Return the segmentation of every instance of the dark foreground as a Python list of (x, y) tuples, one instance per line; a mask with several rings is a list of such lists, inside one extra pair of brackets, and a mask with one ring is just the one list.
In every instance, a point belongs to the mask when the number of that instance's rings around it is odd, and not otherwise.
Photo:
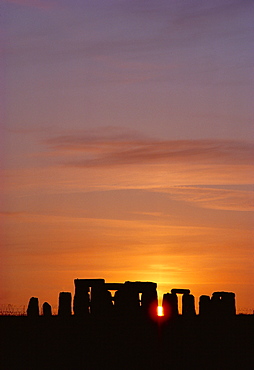
[(166, 324), (162, 322), (156, 323), (145, 320), (129, 321), (117, 319), (104, 321), (96, 320), (91, 318), (87, 321), (80, 322), (73, 317), (65, 320), (54, 317), (47, 319), (40, 317), (33, 321), (26, 317), (18, 317), (4, 316), (0, 317), (1, 334), (1, 350), (0, 368), (4, 370), (15, 369), (43, 369), (47, 370), (67, 369), (71, 370), (80, 369), (122, 369), (170, 369), (248, 369), (254, 369), (254, 315), (239, 315), (230, 320), (203, 320), (199, 317), (190, 320), (180, 317), (174, 322)]

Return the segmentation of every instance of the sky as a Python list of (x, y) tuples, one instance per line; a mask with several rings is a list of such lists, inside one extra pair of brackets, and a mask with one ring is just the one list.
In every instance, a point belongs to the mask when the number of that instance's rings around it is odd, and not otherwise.
[(0, 162), (1, 174), (1, 279), (0, 304), (26, 305), (31, 296), (38, 297), (41, 305), (44, 301), (56, 306), (60, 290), (74, 292), (73, 279), (78, 278), (105, 278), (107, 282), (142, 281), (157, 281), (159, 296), (175, 288), (189, 288), (197, 301), (200, 295), (222, 290), (235, 292), (238, 312), (254, 309), (253, 262), (253, 167), (254, 25), (254, 1), (248, 0), (1, 0), (1, 63), (0, 67), (1, 93)]

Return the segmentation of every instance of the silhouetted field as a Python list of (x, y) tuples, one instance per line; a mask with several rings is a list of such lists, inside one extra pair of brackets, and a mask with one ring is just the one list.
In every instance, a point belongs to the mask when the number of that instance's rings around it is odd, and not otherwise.
[(50, 318), (40, 317), (33, 320), (28, 317), (22, 317), (4, 316), (0, 317), (1, 329), (1, 369), (5, 370), (14, 369), (70, 369), (164, 369), (254, 369), (254, 315), (239, 315), (229, 320), (205, 320), (198, 316), (192, 319), (186, 319), (180, 315), (174, 322), (163, 323), (162, 319), (156, 323), (146, 319), (128, 320), (121, 318), (113, 318), (105, 320), (96, 319), (92, 317), (82, 321), (73, 316), (68, 319), (62, 319), (56, 316)]

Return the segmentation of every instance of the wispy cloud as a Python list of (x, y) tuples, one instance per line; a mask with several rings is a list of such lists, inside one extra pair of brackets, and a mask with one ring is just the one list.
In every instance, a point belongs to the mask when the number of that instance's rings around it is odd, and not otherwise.
[(52, 156), (57, 154), (62, 156), (62, 161), (65, 165), (83, 167), (99, 167), (124, 165), (147, 164), (158, 164), (187, 162), (192, 163), (198, 163), (246, 165), (253, 163), (254, 153), (254, 146), (249, 142), (226, 140), (159, 140), (139, 137), (135, 138), (131, 135), (106, 133), (106, 130), (102, 135), (95, 132), (63, 135), (52, 138), (46, 141)]
[(192, 203), (199, 207), (213, 209), (225, 210), (244, 211), (254, 211), (254, 195), (253, 191), (249, 191), (228, 189), (222, 189), (206, 187), (200, 187), (184, 186), (176, 187), (178, 186), (165, 189), (156, 189), (156, 191), (164, 192), (168, 194), (171, 198)]

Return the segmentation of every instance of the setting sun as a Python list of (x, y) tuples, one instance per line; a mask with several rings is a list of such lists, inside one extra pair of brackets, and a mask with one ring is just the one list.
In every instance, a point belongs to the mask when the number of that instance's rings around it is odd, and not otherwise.
[(164, 316), (164, 311), (162, 306), (158, 306), (157, 309), (157, 316)]

